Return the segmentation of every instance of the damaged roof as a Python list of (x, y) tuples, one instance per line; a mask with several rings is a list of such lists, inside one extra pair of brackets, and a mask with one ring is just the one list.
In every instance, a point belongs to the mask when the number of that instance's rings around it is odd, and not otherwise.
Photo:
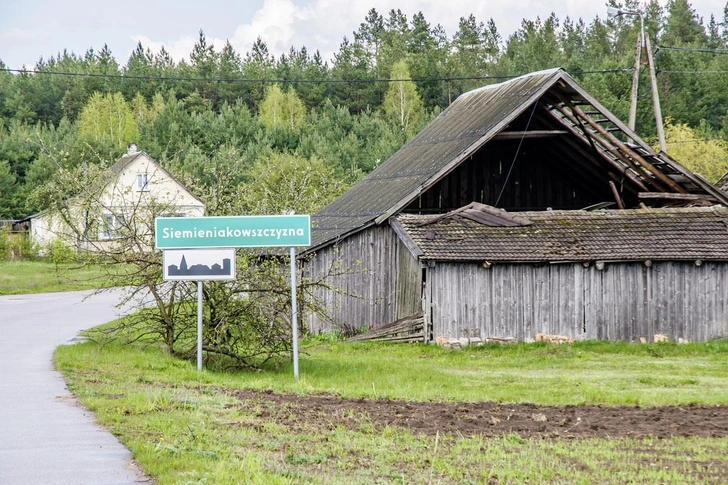
[[(493, 226), (477, 222), (457, 211), (441, 216), (400, 214), (390, 220), (395, 230), (420, 260), (541, 263), (550, 262), (591, 261), (697, 260), (728, 260), (728, 208), (721, 206), (704, 207), (584, 211), (576, 210), (519, 212), (518, 216), (525, 221), (519, 226)], [(494, 208), (481, 204), (471, 204), (471, 209), (490, 213)]]
[(715, 185), (721, 190), (726, 193), (728, 194), (728, 173), (726, 173), (721, 179), (717, 181)]
[(666, 200), (675, 205), (697, 205), (728, 204), (728, 196), (663, 153), (656, 153), (653, 149), (585, 91), (563, 69), (553, 69), (533, 73), (498, 84), (489, 85), (461, 95), (433, 121), (391, 157), (348, 191), (312, 217), (312, 250), (325, 246), (373, 224), (379, 224), (401, 211), (490, 141), (501, 139), (546, 138), (557, 140), (548, 148), (583, 177), (597, 177), (612, 182), (646, 205), (656, 205)]

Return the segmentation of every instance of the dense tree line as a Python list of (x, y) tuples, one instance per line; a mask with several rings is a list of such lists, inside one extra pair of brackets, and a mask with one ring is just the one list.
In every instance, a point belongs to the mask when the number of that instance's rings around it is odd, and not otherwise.
[[(175, 62), (163, 48), (156, 53), (139, 44), (124, 64), (120, 64), (106, 46), (80, 56), (66, 52), (38, 61), (32, 72), (0, 71), (0, 218), (19, 218), (44, 209), (41, 198), (32, 196), (36, 188), (51, 180), (57, 171), (89, 164), (110, 165), (132, 140), (199, 193), (214, 210), (231, 210), (241, 193), (266, 194), (261, 187), (276, 182), (275, 169), (280, 163), (290, 170), (318, 171), (327, 175), (307, 178), (326, 182), (319, 191), (293, 205), (311, 211), (384, 160), (462, 92), (544, 68), (563, 67), (609, 109), (622, 119), (627, 119), (635, 45), (640, 23), (633, 17), (582, 19), (524, 19), (517, 31), (504, 39), (493, 21), (481, 22), (471, 15), (461, 18), (457, 31), (450, 35), (419, 13), (409, 18), (397, 9), (384, 14), (372, 9), (351, 37), (344, 38), (330, 63), (304, 46), (275, 58), (260, 38), (244, 56), (228, 44), (216, 51), (201, 31), (188, 61)], [(728, 3), (719, 15), (700, 16), (687, 0), (670, 0), (664, 9), (655, 0), (645, 4), (628, 0), (622, 7), (643, 12), (646, 30), (655, 49), (663, 113), (682, 147), (696, 138), (718, 147), (717, 158), (724, 157), (728, 132)], [(649, 140), (655, 133), (646, 69), (642, 69), (636, 131)], [(280, 201), (245, 202), (247, 210), (278, 210)], [(257, 188), (246, 193), (237, 187), (257, 182)], [(728, 163), (719, 159), (716, 172)], [(289, 189), (292, 198), (302, 192)]]

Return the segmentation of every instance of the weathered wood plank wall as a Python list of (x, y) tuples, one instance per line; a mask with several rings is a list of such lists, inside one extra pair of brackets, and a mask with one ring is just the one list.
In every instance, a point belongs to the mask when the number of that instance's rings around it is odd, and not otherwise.
[(398, 253), (396, 307), (396, 319), (400, 319), (422, 311), (422, 269), (418, 261), (398, 239)]
[[(323, 315), (311, 314), (305, 316), (309, 331), (316, 333), (336, 329), (340, 329), (350, 332), (366, 327), (376, 328), (421, 310), (421, 277), (418, 264), (388, 225), (371, 227), (349, 237), (340, 243), (319, 250), (305, 266), (305, 275), (310, 278), (318, 278), (331, 270), (336, 274), (326, 279), (331, 289), (320, 288), (314, 291), (313, 296), (325, 310)], [(405, 277), (400, 276), (400, 270)]]
[(696, 342), (728, 336), (728, 263), (706, 262), (699, 266), (691, 262), (655, 262), (650, 268), (640, 263), (608, 263), (602, 271), (593, 265), (586, 268), (580, 263), (536, 266), (523, 264), (494, 265), (487, 269), (478, 264), (455, 263), (438, 263), (434, 268), (427, 268), (426, 295), (432, 306), (424, 310), (431, 315), (434, 337), (514, 337), (519, 340), (533, 339), (536, 333), (566, 335), (576, 339), (598, 339), (638, 341), (641, 336), (651, 340), (655, 333), (667, 334), (673, 340), (681, 338)]
[(404, 212), (417, 213), (442, 213), (459, 208), (474, 201), (508, 209), (531, 210), (544, 210), (548, 207), (566, 209), (576, 209), (607, 200), (614, 200), (607, 183), (591, 185), (592, 177), (580, 178), (578, 183), (571, 180), (573, 169), (563, 170), (563, 160), (557, 156), (545, 156), (543, 147), (537, 140), (524, 140), (515, 165), (513, 161), (520, 140), (509, 140), (490, 143), (438, 182), (406, 208)]

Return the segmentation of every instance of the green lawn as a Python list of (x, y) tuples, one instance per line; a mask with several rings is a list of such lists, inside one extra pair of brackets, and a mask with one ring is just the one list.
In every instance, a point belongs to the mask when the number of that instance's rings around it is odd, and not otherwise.
[(93, 289), (105, 286), (106, 279), (101, 269), (94, 267), (80, 267), (69, 265), (57, 265), (53, 263), (44, 261), (14, 261), (0, 260), (0, 295), (22, 294)]
[(621, 344), (588, 342), (565, 346), (538, 344), (446, 350), (432, 346), (303, 342), (299, 380), (293, 378), (291, 365), (259, 372), (196, 371), (194, 364), (171, 358), (155, 348), (89, 343), (57, 349), (55, 364), (65, 375), (70, 388), (132, 451), (139, 464), (161, 484), (311, 483), (344, 484), (394, 483), (590, 483), (721, 483), (728, 474), (728, 439), (691, 437), (598, 439), (523, 438), (514, 432), (491, 438), (446, 433), (422, 434), (396, 426), (375, 427), (364, 415), (331, 416), (301, 423), (296, 405), (271, 408), (261, 401), (240, 402), (230, 390), (249, 389), (316, 397), (323, 392), (347, 398), (392, 399), (411, 401), (496, 401), (507, 403), (635, 405), (728, 404), (728, 341), (701, 344)]

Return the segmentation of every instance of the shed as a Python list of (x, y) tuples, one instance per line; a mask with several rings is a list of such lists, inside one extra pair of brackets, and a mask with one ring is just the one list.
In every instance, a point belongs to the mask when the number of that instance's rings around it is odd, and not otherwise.
[[(529, 221), (538, 221), (537, 213), (591, 212), (585, 209), (610, 208), (600, 213), (623, 213), (623, 217), (636, 217), (639, 209), (669, 210), (687, 208), (686, 218), (691, 218), (691, 208), (709, 208), (715, 205), (728, 205), (728, 195), (664, 153), (657, 152), (591, 96), (562, 69), (550, 69), (485, 87), (461, 95), (423, 130), (374, 171), (312, 218), (312, 245), (305, 271), (312, 278), (326, 278), (329, 285), (314, 295), (325, 310), (323, 315), (308, 315), (309, 330), (316, 332), (339, 327), (352, 332), (364, 327), (375, 328), (423, 310), (431, 320), (429, 338), (447, 328), (453, 338), (482, 327), (481, 335), (492, 331), (464, 318), (441, 328), (435, 326), (435, 316), (428, 306), (436, 300), (425, 292), (450, 292), (451, 303), (470, 316), (474, 312), (472, 302), (480, 297), (465, 279), (447, 282), (434, 276), (442, 256), (423, 258), (407, 218), (445, 216), (475, 203), (506, 210), (510, 221), (527, 211)], [(541, 292), (537, 304), (546, 309), (559, 305), (551, 292)], [(631, 333), (622, 328), (619, 332), (588, 334), (597, 338), (627, 338)], [(628, 264), (644, 265), (645, 259), (667, 261), (656, 253)], [(599, 261), (623, 261), (620, 256), (599, 255)], [(526, 326), (522, 330), (505, 332), (527, 340)], [(519, 265), (547, 264), (543, 261), (508, 261)], [(585, 257), (570, 264), (597, 263)], [(549, 281), (547, 288), (559, 289), (557, 281)], [(517, 282), (526, 276), (512, 273)], [(460, 263), (475, 264), (467, 258)], [(638, 305), (637, 297), (628, 304)], [(560, 278), (555, 270), (550, 277)]]
[(426, 269), (423, 280), (423, 308), (431, 333), (429, 338), (486, 338), (500, 337), (531, 340), (539, 333), (563, 335), (576, 339), (625, 340), (651, 339), (656, 334), (664, 334), (675, 340), (701, 341), (728, 335), (728, 208), (721, 206), (710, 207), (575, 211), (546, 211), (511, 213), (475, 203), (441, 216), (401, 214), (389, 221), (417, 261)]

